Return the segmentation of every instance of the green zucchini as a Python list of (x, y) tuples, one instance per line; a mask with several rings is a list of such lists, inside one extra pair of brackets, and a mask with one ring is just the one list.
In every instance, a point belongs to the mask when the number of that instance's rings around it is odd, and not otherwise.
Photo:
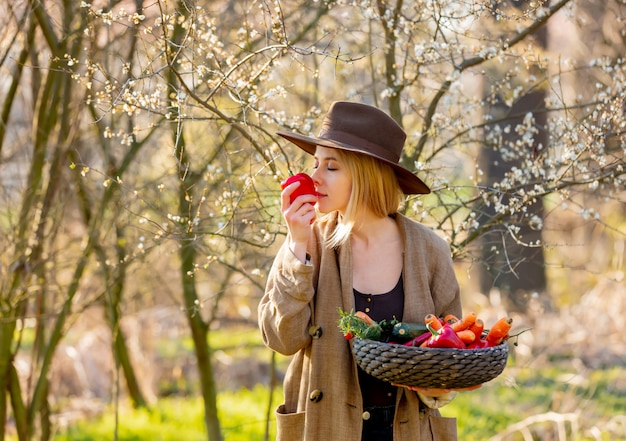
[(401, 341), (407, 341), (412, 339), (428, 331), (428, 330), (424, 324), (409, 323), (403, 322), (399, 322), (394, 325), (392, 331), (392, 335), (394, 339)]

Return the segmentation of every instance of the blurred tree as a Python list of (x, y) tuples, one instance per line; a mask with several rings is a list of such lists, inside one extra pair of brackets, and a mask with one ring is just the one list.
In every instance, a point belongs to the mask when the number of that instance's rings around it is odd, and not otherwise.
[[(537, 199), (526, 206), (526, 210), (513, 216), (499, 227), (492, 229), (480, 238), (479, 275), (480, 291), (488, 296), (495, 286), (506, 303), (509, 310), (526, 312), (530, 298), (541, 297), (548, 306), (551, 300), (547, 294), (547, 283), (541, 226), (544, 222), (543, 199)], [(505, 103), (506, 97), (496, 96), (496, 101), (489, 111), (494, 122), (488, 130), (503, 133), (496, 139), (499, 143), (491, 144), (488, 139), (479, 152), (479, 164), (485, 175), (485, 184), (490, 187), (504, 178), (509, 169), (524, 167), (524, 162), (537, 162), (548, 143), (547, 109), (545, 103), (547, 94), (545, 66), (537, 59), (534, 66), (528, 66), (527, 73), (520, 73), (510, 80), (512, 84), (517, 84), (518, 96), (508, 99), (510, 105)], [(527, 39), (529, 45), (533, 45), (538, 53), (546, 53), (549, 26), (541, 26)], [(499, 2), (498, 11), (507, 8), (513, 14), (520, 14), (534, 6), (529, 2)], [(523, 142), (518, 142), (517, 128), (523, 126), (530, 117), (533, 122), (534, 132)], [(492, 218), (495, 214), (492, 207), (487, 207), (480, 200), (476, 209), (479, 223)], [(494, 69), (493, 76), (506, 78), (511, 63), (504, 63)], [(483, 83), (485, 96), (491, 95), (490, 84)], [(527, 88), (529, 75), (537, 78)], [(503, 195), (503, 203), (508, 204), (508, 195)], [(498, 18), (498, 13), (494, 11), (494, 16)]]
[[(93, 251), (105, 262), (107, 253), (115, 253), (116, 245), (105, 251), (103, 241), (116, 210), (111, 210), (108, 216), (102, 211), (115, 206), (115, 190), (105, 189), (99, 204), (89, 197), (81, 181), (75, 199), (71, 189), (70, 158), (76, 156), (82, 135), (80, 123), (84, 102), (79, 95), (83, 90), (65, 71), (65, 66), (71, 65), (80, 57), (83, 50), (83, 33), (72, 30), (86, 26), (84, 14), (74, 15), (73, 8), (48, 11), (40, 7), (10, 2), (2, 6), (9, 12), (6, 29), (15, 32), (11, 40), (23, 45), (3, 113), (2, 136), (3, 145), (9, 140), (9, 164), (13, 170), (28, 167), (28, 174), (23, 176), (19, 173), (10, 175), (2, 189), (15, 189), (4, 194), (7, 204), (3, 213), (6, 228), (5, 245), (8, 272), (3, 283), (2, 357), (5, 363), (0, 369), (0, 383), (10, 394), (18, 439), (51, 438), (49, 394), (50, 388), (48, 380), (54, 354), (72, 319), (74, 308), (86, 306), (97, 297), (87, 296), (87, 300), (81, 300), (81, 282), (85, 279)], [(109, 309), (114, 338), (114, 353), (125, 370), (129, 393), (137, 405), (146, 404), (138, 387), (119, 324), (118, 301), (123, 283), (123, 271), (113, 280), (107, 272), (103, 286), (110, 295), (102, 296)], [(30, 322), (34, 323), (35, 334), (30, 359), (27, 388), (23, 390), (14, 363), (21, 346), (23, 334)], [(82, 203), (85, 228), (74, 235), (71, 231), (76, 229), (73, 207)], [(0, 431), (4, 436), (7, 417), (7, 394), (0, 396)], [(23, 73), (28, 59), (35, 66), (42, 66), (48, 58), (50, 63), (41, 77), (34, 68), (25, 79)], [(10, 116), (20, 118), (12, 131), (7, 130)], [(21, 142), (33, 147), (30, 152), (19, 148)], [(17, 47), (7, 47), (5, 60), (10, 60), (10, 52)], [(31, 128), (27, 123), (29, 115), (33, 115)], [(21, 188), (23, 193), (20, 201), (16, 193)], [(25, 22), (29, 27), (25, 34), (22, 29)], [(19, 96), (28, 104), (14, 100)], [(14, 220), (14, 211), (20, 215)]]
[[(508, 309), (517, 312), (526, 312), (529, 298), (540, 296), (550, 302), (546, 292), (547, 285), (541, 226), (544, 220), (543, 200), (537, 199), (524, 210), (500, 225), (483, 234), (477, 242), (480, 246), (479, 264), (480, 292), (488, 296), (493, 289), (497, 288)], [(494, 121), (494, 131), (503, 128), (501, 143), (490, 145), (487, 141), (485, 147), (480, 152), (479, 164), (485, 175), (485, 184), (490, 187), (493, 182), (500, 182), (515, 163), (517, 168), (524, 166), (523, 157), (538, 158), (539, 152), (547, 143), (545, 97), (545, 91), (540, 90), (526, 93), (518, 98), (510, 107), (501, 102), (493, 106), (491, 111)], [(531, 115), (539, 129), (527, 145), (517, 146), (516, 127), (523, 126), (525, 119)], [(488, 221), (495, 216), (493, 207), (484, 205), (483, 201), (479, 201), (476, 210), (478, 222)], [(510, 155), (508, 148), (515, 144), (520, 155)], [(508, 204), (508, 195), (502, 195), (502, 204)], [(526, 154), (520, 151), (528, 148)]]

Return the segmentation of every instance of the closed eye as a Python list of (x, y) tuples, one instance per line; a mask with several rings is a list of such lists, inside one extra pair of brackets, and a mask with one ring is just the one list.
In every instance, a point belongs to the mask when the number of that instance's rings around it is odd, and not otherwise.
[[(326, 170), (331, 171), (335, 171), (339, 169), (334, 165), (329, 162), (327, 162), (326, 169)], [(320, 166), (319, 162), (316, 162), (313, 167), (314, 170), (317, 170)]]

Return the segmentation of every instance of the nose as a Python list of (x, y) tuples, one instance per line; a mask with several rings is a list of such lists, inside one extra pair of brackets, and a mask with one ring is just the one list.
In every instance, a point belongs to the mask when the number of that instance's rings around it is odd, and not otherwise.
[(316, 167), (311, 175), (311, 179), (312, 178), (314, 183), (316, 186), (319, 185), (320, 181), (319, 180), (319, 173), (320, 167), (317, 168)]

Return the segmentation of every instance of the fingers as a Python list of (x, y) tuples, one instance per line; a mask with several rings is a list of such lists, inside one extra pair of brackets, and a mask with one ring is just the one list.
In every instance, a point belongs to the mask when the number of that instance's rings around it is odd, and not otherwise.
[(301, 185), (298, 181), (285, 187), (281, 194), (281, 211), (286, 222), (292, 242), (297, 243), (304, 244), (308, 243), (311, 229), (310, 226), (315, 219), (316, 213), (314, 205), (317, 199), (315, 195), (305, 194), (301, 195), (294, 199), (293, 203), (290, 203), (290, 199), (293, 192)]
[(393, 384), (395, 386), (400, 387), (404, 387), (410, 390), (421, 393), (427, 396), (436, 397), (442, 396), (447, 394), (453, 391), (457, 392), (468, 391), (476, 390), (482, 386), (482, 384), (464, 388), (451, 389), (433, 388), (428, 388), (422, 387)]
[(421, 393), (425, 395), (434, 397), (444, 395), (450, 392), (452, 390), (450, 389), (427, 388), (423, 387), (413, 386), (397, 384), (391, 384), (394, 386), (399, 387), (403, 387), (410, 390)]
[(284, 188), (281, 194), (281, 212), (285, 213), (285, 211), (291, 206), (290, 199), (291, 195), (301, 184), (298, 180)]
[(454, 389), (452, 390), (459, 391), (470, 391), (475, 390), (483, 386), (481, 385), (483, 384), (479, 384), (474, 386), (463, 388), (458, 389)]
[(445, 395), (451, 392), (451, 389), (429, 388), (417, 387), (413, 387), (410, 389), (423, 394), (432, 397), (437, 397)]
[(299, 226), (308, 228), (313, 222), (316, 216), (316, 212), (313, 204), (308, 202), (300, 202), (298, 197), (294, 202), (283, 214), (287, 222), (288, 226), (293, 226), (297, 227)]
[(303, 194), (295, 198), (293, 202), (290, 202), (291, 197), (301, 184), (300, 182), (295, 182), (285, 187), (281, 194), (281, 211), (288, 224), (301, 223), (304, 225), (310, 225), (315, 218), (315, 210), (314, 205), (317, 201), (317, 197), (315, 195), (307, 194)]

